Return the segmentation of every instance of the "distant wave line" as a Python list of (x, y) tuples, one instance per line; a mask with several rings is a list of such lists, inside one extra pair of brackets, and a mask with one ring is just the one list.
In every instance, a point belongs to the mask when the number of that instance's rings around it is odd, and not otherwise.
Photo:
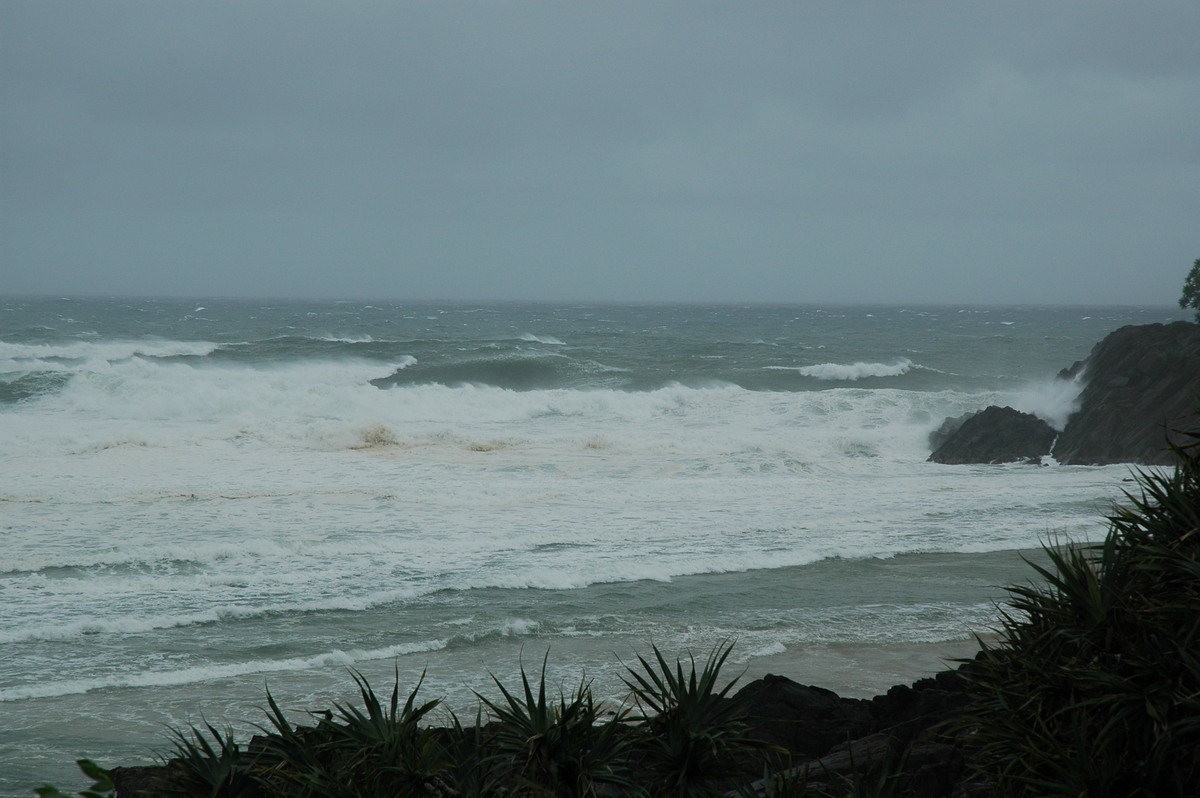
[[(258, 606), (214, 607), (197, 613), (126, 618), (81, 618), (66, 625), (59, 623), (31, 628), (15, 629), (0, 633), (0, 643), (72, 640), (98, 634), (138, 634), (154, 630), (207, 625), (230, 621), (251, 620), (264, 617), (332, 612), (364, 612), (398, 601), (410, 601), (444, 591), (461, 592), (494, 589), (517, 590), (579, 590), (597, 585), (652, 581), (669, 582), (676, 578), (806, 566), (828, 561), (888, 559), (901, 554), (928, 552), (925, 548), (896, 550), (853, 551), (846, 549), (829, 549), (819, 552), (768, 553), (765, 557), (745, 556), (731, 560), (726, 556), (708, 555), (675, 563), (673, 567), (628, 566), (613, 574), (612, 563), (599, 563), (596, 572), (568, 574), (554, 568), (484, 575), (455, 584), (443, 582), (370, 593), (357, 597), (320, 598), (291, 604), (275, 603)], [(973, 546), (964, 546), (962, 550), (975, 550)]]
[(0, 688), (0, 702), (81, 694), (100, 689), (177, 686), (259, 673), (302, 670), (334, 664), (349, 666), (358, 662), (393, 658), (401, 655), (436, 651), (445, 647), (449, 641), (444, 639), (436, 639), (419, 643), (401, 644), (373, 650), (334, 650), (308, 657), (298, 657), (275, 660), (259, 660), (221, 665), (207, 665), (168, 671), (129, 673), (89, 680), (77, 679)]
[(205, 341), (139, 340), (116, 340), (101, 343), (84, 341), (74, 341), (57, 344), (13, 344), (0, 341), (0, 359), (30, 362), (51, 362), (64, 360), (121, 361), (137, 356), (149, 358), (164, 358), (184, 356), (206, 356), (221, 348), (221, 344)]
[(906, 358), (902, 358), (898, 361), (892, 364), (860, 361), (850, 364), (826, 363), (809, 366), (765, 366), (764, 370), (780, 370), (795, 371), (805, 376), (825, 381), (853, 381), (873, 377), (890, 377), (901, 376), (913, 369), (925, 369)]
[(545, 335), (536, 335), (528, 332), (521, 335), (518, 339), (527, 342), (531, 342), (540, 343), (548, 345), (566, 346), (563, 341), (553, 336)]

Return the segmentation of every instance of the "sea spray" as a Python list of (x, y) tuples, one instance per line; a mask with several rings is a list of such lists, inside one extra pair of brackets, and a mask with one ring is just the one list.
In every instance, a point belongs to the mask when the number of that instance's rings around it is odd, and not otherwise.
[(1081, 392), (1086, 384), (1086, 375), (1081, 372), (1073, 378), (1058, 377), (1037, 381), (1016, 392), (1012, 400), (1012, 405), (1015, 409), (1038, 416), (1056, 430), (1060, 432), (1064, 429), (1071, 415), (1078, 411)]

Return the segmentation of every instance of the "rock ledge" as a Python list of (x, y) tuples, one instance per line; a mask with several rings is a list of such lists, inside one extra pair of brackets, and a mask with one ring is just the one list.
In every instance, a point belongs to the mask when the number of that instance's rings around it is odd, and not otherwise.
[(1182, 442), (1172, 431), (1187, 426), (1185, 419), (1200, 410), (1200, 325), (1184, 321), (1168, 324), (1130, 325), (1112, 332), (1095, 346), (1087, 358), (1060, 372), (1057, 378), (1082, 383), (1078, 411), (1071, 416), (1060, 436), (1044, 421), (1009, 408), (991, 407), (973, 416), (948, 419), (931, 437), (933, 451), (930, 461), (952, 464), (1036, 461), (1048, 455), (1061, 464), (1096, 465), (1119, 463), (1169, 465), (1175, 462), (1167, 441)]

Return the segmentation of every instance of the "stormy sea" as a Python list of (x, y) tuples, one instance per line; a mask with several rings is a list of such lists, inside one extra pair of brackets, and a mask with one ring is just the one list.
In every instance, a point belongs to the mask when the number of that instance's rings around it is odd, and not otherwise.
[(570, 305), (21, 298), (0, 298), (0, 795), (26, 795), (45, 780), (66, 788), (81, 782), (72, 761), (85, 755), (107, 766), (144, 763), (169, 748), (168, 729), (208, 721), (250, 736), (268, 690), (287, 709), (321, 709), (354, 696), (353, 669), (385, 689), (397, 675), (405, 692), (426, 673), (422, 694), (467, 711), (524, 667), (570, 686), (586, 674), (598, 693), (620, 700), (622, 666), (655, 645), (668, 656), (704, 655), (726, 641), (734, 643), (730, 675), (772, 672), (862, 698), (929, 673), (995, 626), (1004, 585), (1032, 578), (1023, 560), (1051, 538), (1096, 539), (1131, 469), (1037, 464), (950, 466), (928, 463), (929, 435), (945, 418), (999, 403), (1034, 412), (1061, 428), (1081, 386), (1053, 379), (1118, 326), (1183, 319), (1175, 308)]

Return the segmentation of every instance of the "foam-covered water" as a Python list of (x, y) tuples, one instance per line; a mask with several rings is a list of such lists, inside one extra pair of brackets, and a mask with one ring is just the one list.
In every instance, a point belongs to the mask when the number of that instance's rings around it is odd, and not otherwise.
[[(1021, 566), (1017, 555), (1053, 534), (1094, 538), (1129, 469), (1025, 466), (951, 467), (927, 463), (927, 435), (946, 417), (1000, 402), (1035, 412), (1061, 428), (1080, 388), (1052, 377), (1120, 325), (1179, 318), (1169, 309), (544, 306), (9, 299), (0, 304), (0, 790), (19, 794), (43, 779), (71, 783), (74, 757), (134, 763), (164, 741), (162, 723), (257, 720), (265, 684), (287, 705), (317, 708), (347, 696), (349, 665), (387, 681), (395, 667), (409, 684), (428, 666), (428, 689), (458, 702), (551, 649), (551, 668), (572, 679), (584, 668), (602, 685), (615, 683), (620, 661), (654, 642), (669, 653), (704, 649), (736, 636), (738, 661), (749, 666), (839, 646), (889, 647), (964, 641), (995, 619), (991, 602)], [(854, 695), (885, 687), (864, 674), (825, 685)]]

